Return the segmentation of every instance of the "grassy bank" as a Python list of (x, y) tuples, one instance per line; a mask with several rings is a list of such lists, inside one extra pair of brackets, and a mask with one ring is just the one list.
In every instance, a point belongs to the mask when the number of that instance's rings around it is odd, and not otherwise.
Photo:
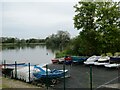
[[(0, 87), (1, 88), (42, 88), (31, 84), (25, 83), (25, 82), (13, 79), (2, 77), (0, 80), (3, 80), (1, 81), (2, 83)], [(12, 82), (12, 83), (11, 84), (11, 82)]]
[[(60, 58), (64, 57), (68, 55), (69, 56), (76, 56), (78, 55), (68, 54), (68, 52), (69, 51), (65, 50), (61, 52), (57, 52), (56, 54), (56, 58)], [(109, 53), (104, 53), (100, 55), (103, 56), (111, 56), (109, 57), (114, 56), (120, 56), (120, 52), (116, 52), (112, 54), (113, 53), (107, 52)]]

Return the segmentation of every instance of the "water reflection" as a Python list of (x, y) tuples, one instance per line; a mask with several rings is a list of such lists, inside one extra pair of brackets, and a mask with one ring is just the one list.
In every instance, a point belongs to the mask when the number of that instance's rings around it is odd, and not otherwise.
[(24, 45), (18, 45), (20, 44), (16, 45), (4, 45), (2, 46), (2, 50), (6, 50), (19, 49), (31, 48), (32, 49), (36, 48), (36, 46), (42, 47), (46, 47), (45, 46), (44, 44), (36, 45), (30, 44), (32, 45), (28, 44)]
[(10, 61), (14, 62), (12, 61), (21, 61), (30, 62), (35, 64), (46, 63), (50, 63), (52, 58), (54, 58), (56, 50), (57, 49), (51, 48), (47, 48), (46, 45), (43, 44), (39, 45), (12, 45), (0, 47), (2, 48), (2, 51), (1, 50), (0, 53), (2, 52), (2, 56), (2, 60), (6, 60), (10, 62)]
[(52, 51), (53, 53), (61, 50), (59, 49), (61, 48), (57, 47), (49, 46), (47, 45), (46, 47), (47, 49)]
[(0, 44), (0, 52), (2, 50), (2, 46)]

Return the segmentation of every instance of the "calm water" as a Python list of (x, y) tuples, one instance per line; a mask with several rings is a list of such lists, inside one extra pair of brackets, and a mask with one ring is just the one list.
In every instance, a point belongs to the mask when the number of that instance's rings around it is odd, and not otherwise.
[(54, 58), (54, 51), (53, 53), (51, 49), (47, 49), (45, 45), (39, 45), (37, 46), (32, 46), (28, 47), (28, 46), (23, 47), (19, 47), (15, 48), (17, 47), (12, 47), (4, 48), (4, 49), (0, 51), (0, 56), (2, 56), (2, 60), (6, 60), (6, 62), (12, 62), (16, 61), (21, 62), (27, 62), (27, 63), (29, 62), (33, 64), (38, 64), (51, 63), (51, 59)]

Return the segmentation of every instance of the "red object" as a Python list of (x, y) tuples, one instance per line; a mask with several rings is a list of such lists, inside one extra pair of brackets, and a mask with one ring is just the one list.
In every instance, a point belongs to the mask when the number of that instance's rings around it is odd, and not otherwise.
[(65, 57), (66, 62), (67, 61), (71, 61), (73, 59), (70, 57)]
[(58, 63), (60, 61), (57, 59), (52, 59), (52, 63), (55, 64), (53, 63)]

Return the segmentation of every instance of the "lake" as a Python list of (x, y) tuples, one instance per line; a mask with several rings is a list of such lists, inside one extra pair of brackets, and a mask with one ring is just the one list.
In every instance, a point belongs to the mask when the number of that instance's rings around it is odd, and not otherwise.
[(20, 62), (24, 62), (29, 63), (29, 62), (33, 64), (38, 64), (51, 63), (51, 59), (54, 58), (55, 54), (54, 50), (53, 52), (52, 49), (47, 49), (46, 45), (31, 45), (29, 46), (21, 46), (17, 47), (19, 46), (14, 46), (2, 48), (2, 50), (0, 50), (0, 55), (2, 60), (6, 60), (6, 62), (10, 63), (15, 61)]

